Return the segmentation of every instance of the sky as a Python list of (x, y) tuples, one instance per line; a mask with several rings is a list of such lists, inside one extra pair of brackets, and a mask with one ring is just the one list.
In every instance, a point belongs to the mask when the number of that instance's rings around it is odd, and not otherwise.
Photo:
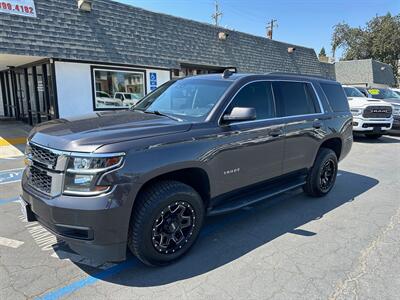
[[(340, 22), (345, 22), (354, 27), (363, 27), (372, 18), (377, 15), (382, 15), (387, 13), (400, 14), (400, 0), (274, 0), (218, 0), (220, 10), (223, 14), (220, 20), (220, 25), (227, 28), (265, 37), (266, 31), (266, 24), (272, 19), (276, 19), (278, 27), (274, 29), (274, 39), (315, 49), (317, 55), (322, 47), (325, 47), (327, 54), (331, 57), (331, 37), (334, 25)], [(155, 11), (208, 23), (212, 23), (211, 15), (215, 12), (215, 0), (113, 0), (115, 1)], [(342, 52), (340, 48), (335, 54), (338, 59)]]

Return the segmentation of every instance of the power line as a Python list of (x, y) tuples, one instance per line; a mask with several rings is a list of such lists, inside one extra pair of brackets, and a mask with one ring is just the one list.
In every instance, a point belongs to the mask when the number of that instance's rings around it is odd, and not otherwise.
[(275, 19), (271, 19), (271, 21), (267, 23), (266, 30), (267, 31), (266, 34), (267, 38), (271, 39), (272, 41), (273, 37), (273, 33), (274, 27), (278, 27), (277, 22), (277, 20)]
[(211, 16), (214, 21), (215, 26), (219, 26), (219, 18), (222, 17), (223, 13), (220, 11), (219, 10), (219, 5), (217, 0), (215, 2), (215, 13)]

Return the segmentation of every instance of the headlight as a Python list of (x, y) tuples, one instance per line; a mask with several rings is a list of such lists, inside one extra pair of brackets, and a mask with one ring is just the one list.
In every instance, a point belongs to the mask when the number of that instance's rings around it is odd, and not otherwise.
[(358, 116), (362, 114), (363, 113), (363, 109), (350, 109), (351, 112), (353, 116)]
[(392, 105), (393, 107), (393, 115), (399, 116), (400, 114), (400, 105)]
[(100, 194), (106, 192), (112, 188), (109, 186), (99, 185), (99, 180), (104, 173), (117, 168), (122, 165), (123, 159), (123, 154), (116, 155), (112, 155), (104, 157), (80, 157), (76, 156), (70, 157), (64, 183), (64, 194), (77, 195), (86, 195), (90, 196)]

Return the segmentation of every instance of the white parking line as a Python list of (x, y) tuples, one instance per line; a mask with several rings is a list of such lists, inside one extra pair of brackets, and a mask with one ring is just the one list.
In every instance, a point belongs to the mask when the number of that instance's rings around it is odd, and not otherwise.
[(0, 173), (6, 173), (14, 171), (24, 170), (26, 168), (22, 167), (24, 168), (17, 168), (4, 170), (0, 170)]
[(25, 243), (17, 240), (15, 240), (2, 237), (0, 237), (0, 246), (4, 246), (16, 249), (17, 248), (24, 244)]

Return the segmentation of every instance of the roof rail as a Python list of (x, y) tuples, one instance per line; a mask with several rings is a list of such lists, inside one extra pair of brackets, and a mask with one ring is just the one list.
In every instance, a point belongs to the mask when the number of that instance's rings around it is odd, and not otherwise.
[(318, 75), (314, 75), (298, 73), (283, 72), (279, 72), (276, 71), (272, 72), (268, 72), (264, 74), (273, 75), (285, 75), (300, 76), (316, 78), (322, 79), (329, 80), (329, 78)]
[(222, 74), (222, 78), (226, 79), (233, 75), (233, 74), (237, 72), (237, 69), (233, 67), (232, 68), (228, 68), (224, 70)]

